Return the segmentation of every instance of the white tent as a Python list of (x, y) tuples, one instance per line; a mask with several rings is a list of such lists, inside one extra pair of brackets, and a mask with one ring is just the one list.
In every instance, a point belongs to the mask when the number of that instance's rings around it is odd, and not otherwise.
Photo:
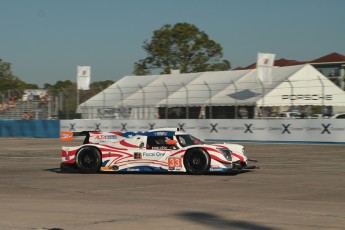
[[(80, 105), (79, 109), (83, 114), (83, 118), (100, 118), (99, 113), (100, 108), (110, 108), (119, 110), (126, 108), (131, 113), (127, 117), (138, 119), (151, 119), (155, 117), (158, 107), (170, 108), (173, 107), (199, 107), (201, 108), (219, 106), (251, 106), (255, 107), (282, 106), (303, 106), (308, 105), (331, 106), (345, 106), (345, 92), (338, 87), (326, 77), (312, 66), (308, 64), (285, 67), (273, 67), (272, 72), (272, 83), (266, 84), (257, 79), (257, 69), (181, 74), (177, 73), (166, 75), (134, 76), (126, 76), (105, 90)], [(122, 112), (117, 112), (116, 118), (125, 118)]]
[[(257, 106), (302, 106), (308, 105), (327, 106), (345, 106), (345, 92), (312, 66), (308, 64), (302, 66), (293, 74), (283, 81), (281, 81), (279, 85), (266, 93), (264, 97), (255, 102)], [(276, 76), (278, 80), (280, 76)]]
[(274, 67), (272, 70), (272, 82), (269, 84), (264, 84), (257, 79), (257, 70), (255, 69), (236, 81), (223, 90), (219, 92), (208, 101), (204, 102), (208, 104), (211, 100), (213, 105), (224, 106), (236, 106), (240, 105), (259, 106), (300, 106), (309, 105), (332, 106), (345, 106), (345, 92), (338, 87), (313, 67), (308, 64), (306, 65), (301, 65), (285, 67)]
[(232, 84), (242, 77), (247, 74), (251, 70), (241, 70), (237, 71), (224, 71), (206, 72), (202, 73), (199, 77), (189, 83), (189, 84), (173, 93), (169, 96), (157, 103), (157, 106), (164, 107), (174, 107), (183, 105), (194, 106), (204, 106), (207, 101), (211, 102), (211, 98), (220, 91)]
[(145, 86), (138, 91), (132, 94), (120, 102), (118, 102), (114, 107), (124, 107), (131, 108), (131, 117), (138, 119), (151, 119), (157, 116), (156, 106), (158, 102), (167, 97), (171, 94), (188, 84), (191, 81), (198, 77), (202, 73), (191, 73), (187, 74), (172, 74), (158, 75), (155, 79)]
[(119, 113), (115, 111), (115, 105), (121, 102), (129, 96), (138, 91), (145, 86), (157, 78), (160, 75), (151, 75), (147, 76), (126, 76), (122, 78), (103, 91), (97, 94), (88, 100), (80, 104), (77, 111), (82, 113), (84, 118), (90, 118), (88, 119), (97, 118), (102, 118), (106, 109), (111, 111), (110, 114)]

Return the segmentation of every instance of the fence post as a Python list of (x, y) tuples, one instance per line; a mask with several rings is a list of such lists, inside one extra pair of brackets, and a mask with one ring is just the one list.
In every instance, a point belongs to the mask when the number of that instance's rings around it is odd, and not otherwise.
[(47, 101), (48, 110), (48, 114), (47, 115), (50, 120), (52, 116), (52, 105), (53, 101)]
[(116, 85), (118, 89), (120, 92), (120, 98), (121, 96), (120, 101), (120, 106), (121, 104), (119, 111), (119, 118), (123, 118), (123, 99), (124, 101), (123, 96), (123, 92), (120, 86), (118, 84)]
[(4, 105), (4, 94), (5, 93), (1, 92), (1, 96), (2, 100), (1, 101), (3, 107)]
[(62, 89), (59, 89), (58, 95), (59, 93), (58, 100), (59, 98), (58, 103), (59, 103), (58, 106), (58, 110), (64, 111), (63, 110), (63, 93)]
[(186, 119), (189, 119), (189, 94), (187, 86), (186, 87), (185, 83), (182, 82), (183, 87), (186, 89)]
[[(235, 99), (235, 119), (237, 119), (238, 115), (238, 101), (236, 97)], [(237, 86), (233, 80), (231, 80), (231, 84), (233, 85), (235, 89), (235, 93), (239, 92), (238, 91), (238, 90)]]
[(66, 119), (69, 119), (69, 117), (68, 104), (66, 100), (63, 100), (65, 94), (66, 95), (69, 93), (67, 92), (68, 93), (64, 92), (67, 91), (63, 88), (61, 88), (61, 92), (60, 90), (62, 97), (61, 96), (61, 100), (62, 98), (61, 103), (64, 103), (65, 104), (64, 108), (65, 107), (63, 111), (65, 111)]
[(289, 83), (290, 87), (290, 95), (291, 107), (293, 107), (293, 102), (292, 98), (294, 91), (293, 85), (291, 81), (288, 79), (285, 80)]
[(102, 103), (103, 109), (103, 114), (104, 116), (105, 108), (105, 103), (106, 99), (105, 96), (105, 92), (102, 87), (99, 86), (98, 88), (100, 89), (103, 94), (103, 99)]
[(142, 91), (143, 99), (143, 103), (142, 107), (143, 107), (142, 115), (143, 115), (142, 119), (145, 119), (145, 115), (146, 105), (145, 91), (143, 87), (139, 84), (138, 85), (139, 87)]
[(206, 86), (207, 86), (209, 94), (209, 119), (212, 119), (212, 114), (213, 116), (212, 111), (212, 91), (209, 85), (205, 80), (204, 83)]
[[(317, 76), (318, 80), (319, 80), (322, 87), (321, 90), (322, 100), (321, 104), (323, 112), (324, 113), (326, 113), (325, 108), (324, 102), (325, 98), (325, 89), (324, 84), (322, 80), (318, 74)], [(328, 111), (327, 112), (328, 114)]]
[(168, 110), (169, 102), (168, 104), (169, 91), (167, 85), (166, 86), (165, 82), (163, 82), (163, 85), (166, 91), (166, 99), (165, 114), (165, 119), (168, 119)]

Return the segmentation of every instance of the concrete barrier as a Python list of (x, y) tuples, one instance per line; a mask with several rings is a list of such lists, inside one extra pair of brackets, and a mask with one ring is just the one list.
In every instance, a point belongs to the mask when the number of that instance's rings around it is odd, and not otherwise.
[(273, 119), (269, 120), (251, 119), (180, 119), (165, 120), (161, 119), (153, 120), (83, 120), (78, 120), (0, 120), (0, 137), (26, 137), (49, 138), (59, 138), (60, 131), (73, 131), (77, 132), (82, 131), (143, 131), (161, 127), (177, 127), (203, 140), (209, 141), (252, 142), (286, 142), (335, 143), (345, 144), (345, 122), (341, 119)]
[(0, 137), (27, 137), (48, 138), (58, 138), (60, 130), (60, 121), (56, 120), (0, 120)]

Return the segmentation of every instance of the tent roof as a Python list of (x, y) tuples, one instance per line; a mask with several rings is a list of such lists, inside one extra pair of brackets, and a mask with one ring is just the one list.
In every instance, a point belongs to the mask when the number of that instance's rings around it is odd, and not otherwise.
[(256, 103), (259, 106), (263, 105), (268, 106), (302, 106), (306, 105), (329, 106), (345, 106), (345, 92), (336, 85), (312, 66), (308, 64), (309, 65), (303, 65), (302, 68), (292, 75), (288, 77), (285, 81), (281, 81), (279, 85), (266, 94), (264, 97), (259, 99)]
[(260, 106), (310, 105), (345, 106), (345, 92), (338, 87), (321, 73), (308, 63), (304, 65), (298, 65), (272, 68), (272, 82), (263, 84), (257, 77), (257, 69), (238, 70), (196, 73), (141, 76), (126, 76), (115, 83), (79, 106), (92, 107), (116, 107), (125, 106), (134, 108), (137, 107), (167, 107), (204, 106), (210, 105), (215, 106), (255, 105)]
[(117, 106), (137, 107), (148, 106), (156, 106), (159, 101), (160, 101), (181, 88), (185, 85), (189, 84), (189, 82), (193, 80), (203, 73), (190, 73), (188, 74), (172, 74), (158, 75), (155, 79), (139, 90), (135, 92), (129, 96), (121, 102), (117, 103)]
[(204, 105), (207, 100), (213, 96), (218, 92), (222, 90), (245, 75), (252, 70), (240, 70), (238, 71), (226, 71), (204, 72), (198, 77), (192, 81), (185, 87), (180, 88), (180, 89), (173, 93), (168, 97), (160, 101), (157, 105), (162, 107), (169, 106), (167, 107), (181, 106), (181, 104), (186, 104), (194, 106), (200, 106)]
[(253, 70), (249, 73), (241, 78), (233, 84), (221, 91), (209, 100), (204, 103), (209, 105), (212, 101), (212, 106), (246, 105), (257, 106), (291, 106), (314, 105), (337, 106), (345, 106), (345, 92), (328, 79), (312, 66), (308, 64), (307, 65), (303, 65), (284, 67), (276, 67), (272, 69), (272, 82), (263, 84), (257, 80), (257, 69)]
[(103, 91), (97, 94), (82, 104), (78, 107), (91, 106), (102, 107), (104, 106), (109, 107), (113, 107), (120, 102), (141, 89), (141, 87), (144, 87), (156, 79), (161, 75), (151, 75), (147, 76), (126, 76), (122, 78)]
[(298, 66), (284, 67), (276, 67), (272, 69), (272, 81), (270, 84), (266, 83), (263, 85), (257, 78), (257, 69), (252, 70), (247, 74), (234, 83), (223, 90), (219, 92), (209, 100), (204, 103), (209, 104), (211, 103), (216, 106), (237, 105), (255, 105), (257, 101), (269, 92), (275, 88), (283, 81), (284, 81), (296, 72), (303, 68), (303, 64)]

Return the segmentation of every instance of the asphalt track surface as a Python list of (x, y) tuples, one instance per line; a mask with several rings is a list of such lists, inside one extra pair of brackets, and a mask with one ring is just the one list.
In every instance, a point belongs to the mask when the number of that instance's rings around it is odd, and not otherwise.
[(0, 138), (0, 229), (43, 229), (48, 230), (89, 229), (195, 229), (225, 229), (246, 230), (257, 229), (262, 230), (285, 229), (345, 229), (345, 145), (259, 144), (245, 143), (248, 155), (253, 158), (259, 160), (260, 169), (243, 173), (222, 175), (218, 174), (196, 176), (184, 174), (143, 174), (133, 173), (127, 174), (105, 173), (93, 174), (61, 173), (59, 168), (61, 144), (58, 139)]

